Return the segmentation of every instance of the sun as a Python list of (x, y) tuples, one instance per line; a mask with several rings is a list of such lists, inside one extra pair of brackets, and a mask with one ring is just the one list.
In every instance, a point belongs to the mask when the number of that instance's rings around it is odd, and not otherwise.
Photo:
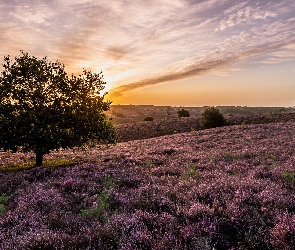
[(105, 84), (104, 87), (104, 89), (100, 91), (100, 94), (99, 94), (101, 97), (107, 93), (112, 89), (112, 86), (109, 84)]

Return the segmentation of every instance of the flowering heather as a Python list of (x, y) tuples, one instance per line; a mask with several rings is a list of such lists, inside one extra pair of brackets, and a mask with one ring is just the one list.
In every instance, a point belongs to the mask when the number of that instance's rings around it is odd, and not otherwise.
[[(170, 135), (147, 139), (124, 142), (107, 147), (78, 151), (67, 150), (51, 153), (46, 159), (64, 158), (89, 162), (68, 167), (42, 167), (16, 172), (0, 171), (0, 195), (5, 195), (4, 212), (0, 214), (0, 249), (147, 249), (266, 249), (289, 250), (294, 249), (295, 241), (295, 122), (282, 122), (266, 124), (237, 125)], [(30, 155), (1, 153), (1, 161), (6, 162), (29, 160)]]
[[(118, 137), (118, 141), (121, 142), (131, 140), (143, 139), (172, 134), (178, 133), (189, 132), (195, 130), (200, 130), (201, 126), (199, 117), (187, 117), (183, 118), (168, 118), (159, 120), (155, 120), (151, 122), (132, 123), (120, 124), (116, 126)], [(256, 124), (261, 124), (278, 122), (282, 122), (295, 121), (295, 112), (283, 112), (281, 113), (274, 113), (262, 115), (254, 115), (248, 116), (244, 115), (226, 116), (226, 125)]]

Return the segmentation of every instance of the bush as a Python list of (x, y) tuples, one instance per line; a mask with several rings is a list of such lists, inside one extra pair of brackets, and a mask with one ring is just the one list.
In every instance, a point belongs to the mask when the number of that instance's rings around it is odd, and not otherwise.
[(209, 107), (201, 114), (201, 118), (200, 123), (201, 121), (201, 127), (206, 129), (209, 128), (222, 127), (225, 123), (225, 119), (223, 115), (220, 111), (220, 110), (214, 107)]
[(180, 117), (190, 117), (190, 114), (188, 110), (182, 109), (183, 110), (179, 110), (177, 113), (179, 118)]
[(149, 116), (147, 117), (146, 117), (142, 120), (145, 121), (153, 121), (155, 119), (153, 117)]
[(112, 111), (111, 114), (117, 117), (122, 118), (126, 118), (126, 116), (122, 113), (114, 111)]

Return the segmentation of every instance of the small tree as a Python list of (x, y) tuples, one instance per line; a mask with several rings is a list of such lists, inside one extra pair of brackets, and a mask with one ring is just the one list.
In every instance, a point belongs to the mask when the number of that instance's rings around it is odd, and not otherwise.
[(180, 109), (177, 113), (179, 118), (180, 117), (189, 117), (190, 115), (189, 111), (184, 109), (183, 109), (181, 111)]
[(57, 61), (54, 63), (48, 62), (46, 58), (38, 59), (27, 54), (21, 51), (22, 55), (15, 58), (14, 63), (8, 56), (4, 57), (3, 72), (0, 73), (0, 149), (16, 151), (20, 150), (25, 152), (32, 151), (36, 153), (36, 166), (41, 166), (43, 155), (54, 149), (88, 145), (95, 145), (101, 142), (115, 142), (116, 138), (115, 129), (103, 112), (109, 109), (111, 102), (103, 100), (105, 95), (100, 96), (100, 91), (104, 89), (104, 83), (102, 73), (97, 74), (84, 70), (82, 75), (69, 77), (64, 70), (64, 65)]
[(201, 115), (201, 120), (200, 120), (202, 129), (203, 128), (211, 128), (220, 127), (224, 125), (225, 123), (225, 119), (223, 115), (220, 111), (220, 110), (214, 107), (208, 107)]

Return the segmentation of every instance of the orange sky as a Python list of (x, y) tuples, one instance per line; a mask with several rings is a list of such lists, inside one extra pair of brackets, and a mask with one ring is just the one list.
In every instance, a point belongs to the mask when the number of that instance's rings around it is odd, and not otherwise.
[(15, 56), (19, 55), (21, 49), (37, 57), (47, 56), (50, 61), (58, 60), (65, 64), (67, 73), (79, 73), (84, 68), (97, 72), (103, 71), (109, 93), (106, 98), (113, 100), (113, 104), (146, 104), (180, 106), (228, 105), (267, 106), (295, 106), (295, 2), (291, 0), (274, 1), (266, 0), (255, 1), (213, 0), (141, 0), (135, 1), (127, 0), (101, 1), (79, 0), (56, 0), (52, 1), (38, 0), (9, 0), (0, 2), (0, 56), (8, 55)]

